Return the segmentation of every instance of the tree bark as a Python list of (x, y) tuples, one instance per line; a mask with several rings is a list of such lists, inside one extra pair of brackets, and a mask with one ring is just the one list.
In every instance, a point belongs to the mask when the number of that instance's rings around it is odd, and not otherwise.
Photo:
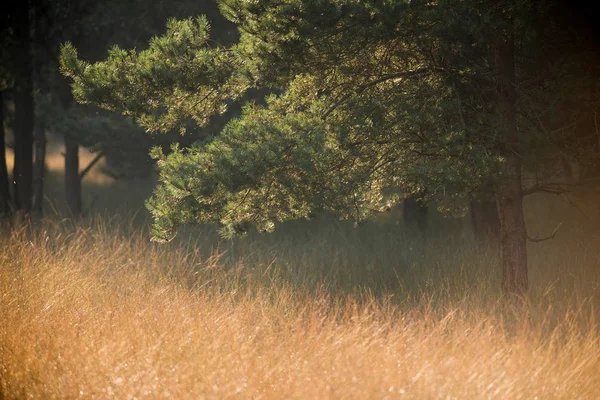
[(79, 147), (77, 142), (65, 135), (64, 141), (65, 143), (65, 189), (66, 201), (70, 212), (73, 216), (77, 217), (81, 216), (82, 209), (81, 192), (81, 181), (79, 175), (79, 158), (78, 151)]
[(500, 222), (496, 200), (488, 200), (474, 200), (470, 201), (471, 219), (474, 234), (477, 240), (481, 241), (500, 242)]
[(11, 210), (11, 204), (9, 184), (8, 173), (5, 154), (6, 149), (5, 144), (4, 117), (4, 113), (3, 92), (0, 90), (0, 216), (10, 214)]
[(33, 210), (40, 218), (43, 214), (43, 200), (44, 190), (45, 168), (46, 145), (45, 124), (44, 118), (39, 118), (36, 124), (35, 135), (35, 153), (34, 176), (34, 181)]
[(519, 154), (518, 135), (516, 120), (516, 103), (514, 53), (514, 40), (512, 32), (497, 35), (494, 43), (497, 92), (496, 110), (498, 118), (498, 130), (502, 133), (504, 152), (507, 161), (508, 171), (508, 176), (500, 186), (497, 195), (498, 206), (501, 229), (501, 240), (503, 269), (502, 284), (503, 291), (508, 294), (514, 299), (522, 299), (528, 289), (528, 266), (526, 242), (527, 236), (522, 200), (521, 159)]
[(526, 242), (527, 236), (522, 205), (520, 172), (516, 172), (520, 167), (520, 162), (515, 155), (509, 161), (511, 168), (516, 176), (504, 184), (501, 188), (498, 198), (501, 227), (502, 258), (503, 266), (502, 288), (505, 293), (515, 296), (520, 297), (524, 296), (528, 289), (528, 266)]
[[(78, 142), (68, 135), (64, 134), (65, 152), (65, 197), (68, 208), (71, 214), (75, 217), (80, 217), (82, 214), (82, 205), (81, 180), (79, 170), (79, 146)], [(59, 82), (58, 93), (59, 99), (62, 106), (65, 111), (69, 110), (73, 102), (73, 99), (69, 84), (66, 78), (62, 77)]]
[(33, 136), (34, 110), (31, 44), (30, 31), (30, 20), (28, 2), (23, 2), (18, 8), (15, 18), (15, 35), (20, 45), (15, 50), (16, 70), (15, 93), (14, 99), (15, 105), (15, 166), (13, 171), (15, 190), (15, 208), (25, 214), (30, 212), (32, 203), (33, 165)]
[(413, 194), (404, 200), (403, 217), (405, 224), (412, 229), (416, 229), (423, 234), (427, 231), (427, 218), (428, 212), (427, 205), (422, 201), (424, 193), (420, 194)]

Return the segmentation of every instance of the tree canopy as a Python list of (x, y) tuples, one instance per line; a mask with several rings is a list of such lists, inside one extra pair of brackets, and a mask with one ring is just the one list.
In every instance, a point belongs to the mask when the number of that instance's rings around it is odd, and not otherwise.
[[(308, 217), (316, 210), (331, 210), (359, 223), (375, 212), (385, 210), (402, 198), (388, 193), (399, 186), (406, 193), (422, 193), (428, 187), (427, 198), (442, 200), (448, 209), (460, 198), (479, 198), (496, 194), (501, 208), (518, 205), (504, 216), (504, 247), (516, 246), (524, 252), (525, 232), (521, 202), (525, 189), (544, 186), (539, 179), (530, 184), (521, 179), (523, 168), (548, 180), (557, 175), (555, 157), (582, 153), (586, 144), (563, 139), (574, 135), (573, 121), (581, 116), (581, 108), (571, 108), (559, 100), (569, 85), (568, 98), (583, 98), (592, 110), (597, 101), (588, 88), (575, 96), (571, 82), (590, 82), (581, 66), (590, 61), (590, 52), (575, 39), (564, 41), (558, 32), (556, 4), (551, 1), (382, 1), (326, 0), (260, 1), (223, 0), (219, 3), (222, 14), (239, 27), (239, 41), (229, 47), (210, 40), (210, 27), (205, 18), (169, 21), (165, 35), (153, 38), (147, 51), (112, 49), (105, 61), (91, 64), (78, 58), (76, 48), (67, 43), (61, 50), (62, 72), (72, 79), (75, 98), (132, 116), (149, 131), (164, 131), (189, 124), (206, 125), (252, 87), (266, 87), (273, 91), (263, 104), (247, 102), (240, 117), (231, 121), (219, 134), (187, 148), (173, 147), (170, 152), (154, 151), (161, 168), (160, 183), (148, 205), (155, 219), (154, 236), (156, 240), (171, 240), (181, 223), (221, 222), (225, 236), (243, 232), (252, 224), (261, 230), (272, 230), (277, 221)], [(512, 245), (510, 241), (512, 215), (520, 233)], [(564, 62), (566, 48), (572, 57)]]

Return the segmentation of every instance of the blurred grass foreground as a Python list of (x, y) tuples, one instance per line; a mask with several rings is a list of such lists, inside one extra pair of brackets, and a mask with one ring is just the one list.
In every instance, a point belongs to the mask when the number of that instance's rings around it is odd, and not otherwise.
[[(600, 398), (600, 335), (596, 314), (600, 301), (600, 250), (598, 232), (577, 223), (566, 224), (557, 240), (530, 244), (532, 289), (526, 312), (507, 308), (501, 298), (496, 247), (478, 245), (460, 221), (441, 219), (432, 222), (432, 232), (425, 241), (399, 224), (370, 224), (357, 228), (325, 216), (316, 221), (287, 223), (274, 233), (221, 242), (212, 227), (192, 228), (167, 245), (151, 243), (145, 226), (126, 218), (95, 216), (76, 224), (69, 220), (47, 219), (34, 228), (14, 229), (0, 238), (0, 398), (266, 398), (515, 398)], [(535, 215), (561, 217), (561, 208), (548, 202), (529, 203), (529, 229), (543, 231), (554, 222)]]

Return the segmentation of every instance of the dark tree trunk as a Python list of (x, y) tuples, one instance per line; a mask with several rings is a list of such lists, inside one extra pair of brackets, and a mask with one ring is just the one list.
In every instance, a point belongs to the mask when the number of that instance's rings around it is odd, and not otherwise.
[(405, 224), (411, 228), (419, 230), (421, 233), (425, 233), (427, 229), (427, 218), (428, 212), (427, 205), (423, 201), (424, 193), (420, 194), (413, 194), (404, 200), (403, 217)]
[(14, 169), (15, 197), (15, 208), (25, 214), (30, 212), (32, 203), (33, 159), (33, 136), (34, 106), (32, 76), (32, 68), (30, 28), (30, 22), (28, 3), (24, 1), (18, 8), (15, 20), (15, 35), (20, 46), (15, 50), (16, 71), (15, 94), (14, 98), (15, 106), (15, 165)]
[(482, 241), (499, 242), (500, 238), (500, 223), (497, 204), (495, 200), (472, 200), (470, 203), (471, 219), (473, 230), (476, 239)]
[(34, 176), (34, 186), (33, 205), (33, 209), (40, 218), (43, 214), (43, 202), (44, 190), (45, 168), (46, 145), (45, 122), (41, 117), (36, 123), (35, 136), (35, 153)]
[(5, 155), (5, 143), (4, 120), (4, 115), (3, 92), (0, 90), (0, 217), (9, 214), (11, 211), (11, 203), (9, 185), (8, 173)]
[(82, 207), (81, 194), (81, 181), (79, 175), (79, 157), (78, 152), (79, 146), (74, 140), (65, 135), (65, 192), (67, 205), (72, 215), (77, 217), (81, 216)]
[[(522, 204), (520, 173), (517, 176), (504, 184), (501, 188), (498, 197), (501, 225), (501, 236), (503, 271), (502, 285), (503, 291), (509, 294), (520, 297), (526, 294), (528, 287), (528, 266), (526, 242), (527, 237)], [(517, 157), (514, 155), (510, 161), (514, 174), (517, 174), (517, 169), (520, 169), (520, 163)]]
[(519, 154), (515, 104), (516, 100), (514, 58), (514, 39), (512, 33), (499, 34), (495, 40), (495, 58), (497, 93), (496, 109), (498, 117), (499, 130), (503, 133), (504, 151), (510, 175), (498, 189), (497, 197), (501, 228), (501, 237), (503, 270), (502, 285), (503, 290), (513, 298), (522, 298), (528, 290), (528, 266), (526, 242), (527, 236), (522, 200), (521, 162)]
[[(81, 180), (79, 172), (79, 147), (78, 142), (68, 135), (64, 134), (65, 152), (65, 196), (67, 205), (70, 212), (73, 216), (78, 217), (82, 216), (82, 207)], [(65, 111), (69, 110), (73, 101), (72, 95), (68, 81), (64, 77), (60, 79), (58, 92), (60, 103)]]

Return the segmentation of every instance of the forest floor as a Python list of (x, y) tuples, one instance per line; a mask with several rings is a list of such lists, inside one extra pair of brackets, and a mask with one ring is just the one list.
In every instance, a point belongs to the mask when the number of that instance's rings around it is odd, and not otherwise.
[[(51, 215), (34, 227), (15, 228), (0, 234), (0, 399), (49, 398), (320, 398), (458, 398), (463, 399), (600, 398), (600, 328), (597, 314), (600, 309), (600, 231), (583, 205), (575, 210), (567, 201), (528, 199), (528, 223), (531, 236), (544, 236), (565, 219), (556, 239), (529, 245), (531, 290), (524, 308), (508, 307), (499, 290), (498, 248), (474, 242), (467, 219), (454, 220), (432, 217), (426, 239), (398, 224), (381, 221), (356, 228), (330, 217), (286, 223), (272, 234), (254, 234), (231, 241), (220, 240), (212, 227), (186, 228), (176, 240), (166, 245), (150, 242), (146, 217), (122, 217), (107, 205), (101, 215), (90, 215), (78, 223)], [(125, 197), (127, 185), (104, 182), (103, 196)]]

